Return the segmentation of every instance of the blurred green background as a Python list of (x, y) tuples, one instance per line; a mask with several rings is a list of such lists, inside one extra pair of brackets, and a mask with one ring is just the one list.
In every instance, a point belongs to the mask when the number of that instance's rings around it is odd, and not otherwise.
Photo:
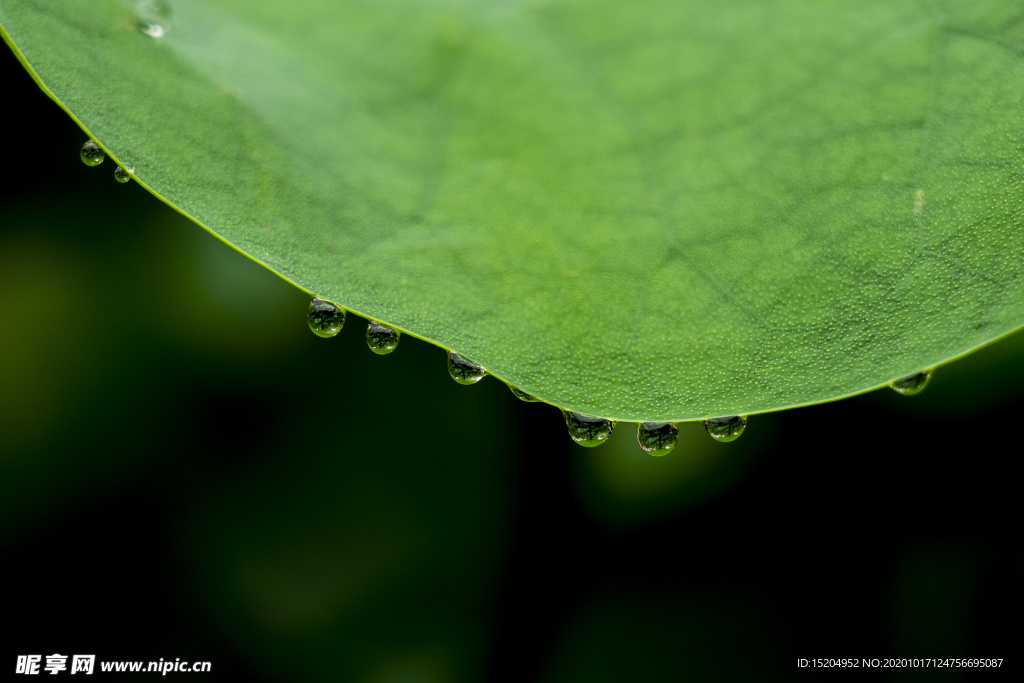
[[(1004, 657), (1016, 668), (1024, 566), (1020, 537), (1017, 417), (1024, 401), (1024, 339), (1020, 334), (939, 371), (927, 392), (911, 399), (886, 390), (829, 405), (752, 418), (746, 434), (734, 444), (713, 443), (699, 425), (683, 424), (678, 449), (660, 460), (641, 453), (631, 425), (621, 424), (608, 445), (591, 451), (572, 444), (554, 407), (521, 403), (493, 378), (466, 388), (448, 378), (442, 350), (406, 337), (393, 355), (379, 358), (364, 346), (365, 321), (351, 316), (338, 339), (316, 339), (305, 326), (306, 296), (194, 226), (135, 185), (114, 183), (112, 162), (88, 169), (76, 157), (85, 135), (37, 88), (5, 48), (0, 56), (8, 176), (0, 191), (0, 564), (5, 582), (6, 668), (18, 654), (95, 653), (100, 660), (210, 660), (214, 668), (203, 680), (400, 682), (517, 681), (835, 680), (842, 672), (797, 668), (797, 657)], [(975, 680), (976, 670), (875, 671), (871, 680)]]

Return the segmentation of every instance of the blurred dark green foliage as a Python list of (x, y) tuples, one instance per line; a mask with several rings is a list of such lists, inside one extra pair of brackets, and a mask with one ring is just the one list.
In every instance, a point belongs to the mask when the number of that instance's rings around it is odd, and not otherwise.
[[(835, 672), (796, 669), (797, 657), (1006, 657), (1012, 668), (1024, 565), (1019, 537), (1018, 439), (1011, 426), (1024, 396), (1024, 338), (1014, 337), (937, 372), (930, 389), (914, 399), (883, 392), (829, 405), (752, 418), (746, 434), (734, 444), (714, 444), (698, 424), (682, 424), (678, 448), (661, 459), (640, 452), (632, 425), (621, 424), (605, 446), (585, 450), (570, 443), (559, 413), (549, 406), (521, 403), (493, 378), (465, 388), (447, 377), (443, 351), (408, 338), (392, 356), (377, 357), (364, 346), (365, 322), (351, 315), (338, 339), (317, 339), (305, 326), (306, 297), (204, 233), (135, 186), (114, 183), (111, 163), (88, 169), (76, 159), (83, 135), (33, 84), (8, 53), (0, 62), (10, 136), (5, 147), (17, 166), (0, 193), (0, 560), (7, 588), (5, 668), (21, 653), (94, 652), (102, 659), (205, 659), (214, 662), (208, 680), (491, 681), (834, 680)], [(883, 672), (875, 680), (973, 680), (971, 671)]]

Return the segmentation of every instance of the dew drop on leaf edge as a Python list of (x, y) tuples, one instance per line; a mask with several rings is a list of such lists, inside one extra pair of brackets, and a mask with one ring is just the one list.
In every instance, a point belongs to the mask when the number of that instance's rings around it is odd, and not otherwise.
[(514, 395), (520, 400), (526, 402), (540, 402), (540, 399), (524, 391), (513, 385), (509, 384), (509, 388)]
[(678, 438), (678, 428), (670, 422), (646, 422), (638, 424), (637, 440), (642, 449), (653, 456), (663, 456), (672, 450), (676, 445)]
[(741, 436), (745, 429), (747, 422), (745, 418), (741, 416), (730, 416), (726, 417), (709, 418), (703, 421), (703, 425), (710, 436), (717, 441), (724, 442), (730, 442), (735, 440)]
[(923, 391), (930, 383), (932, 373), (930, 369), (901, 378), (889, 384), (890, 388), (902, 395), (909, 396), (915, 395)]
[(400, 333), (395, 329), (373, 320), (369, 320), (366, 334), (366, 340), (369, 348), (375, 353), (379, 355), (385, 355), (390, 353), (397, 348), (400, 338)]
[(82, 145), (80, 152), (80, 158), (85, 165), (92, 167), (99, 165), (105, 160), (105, 152), (100, 148), (96, 142), (89, 140)]
[(481, 366), (465, 358), (454, 352), (449, 353), (447, 362), (449, 375), (457, 382), (464, 385), (469, 385), (477, 383), (486, 375), (486, 370)]
[(590, 416), (571, 411), (562, 410), (570, 438), (579, 445), (586, 447), (596, 447), (606, 442), (614, 429), (615, 423), (608, 419)]
[(116, 181), (123, 184), (128, 182), (131, 178), (130, 171), (120, 166), (114, 169), (114, 177)]
[(307, 320), (311, 331), (318, 336), (324, 338), (330, 338), (336, 336), (343, 327), (346, 316), (345, 310), (327, 301), (313, 297), (310, 303), (307, 315)]

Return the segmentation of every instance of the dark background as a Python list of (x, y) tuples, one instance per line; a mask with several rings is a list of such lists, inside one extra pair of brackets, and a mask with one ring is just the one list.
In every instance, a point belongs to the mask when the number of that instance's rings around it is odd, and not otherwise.
[[(1019, 416), (1024, 403), (1024, 338), (1012, 337), (937, 372), (931, 387), (917, 398), (881, 391), (828, 405), (754, 417), (739, 442), (714, 444), (698, 425), (683, 424), (678, 449), (662, 459), (642, 454), (630, 424), (621, 424), (609, 444), (593, 451), (572, 445), (554, 407), (520, 403), (493, 377), (469, 388), (448, 379), (441, 349), (407, 338), (393, 355), (379, 358), (364, 347), (365, 322), (353, 315), (335, 340), (316, 339), (305, 326), (305, 295), (208, 235), (135, 185), (114, 183), (112, 161), (88, 169), (76, 159), (85, 134), (42, 93), (4, 47), (0, 52), (6, 177), (0, 189), (0, 562), (5, 626), (0, 671), (13, 674), (17, 654), (96, 654), (98, 660), (209, 660), (210, 674), (168, 674), (205, 680), (419, 682), (471, 681), (962, 680), (1005, 678), (1019, 668), (1022, 574)], [(1002, 670), (845, 671), (797, 668), (797, 658), (942, 657), (1005, 658)]]

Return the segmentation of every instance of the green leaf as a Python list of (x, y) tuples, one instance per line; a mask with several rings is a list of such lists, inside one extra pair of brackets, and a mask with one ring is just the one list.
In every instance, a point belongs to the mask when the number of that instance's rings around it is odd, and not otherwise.
[(148, 189), (231, 245), (307, 291), (469, 357), (501, 378), (550, 403), (578, 411), (623, 420), (680, 420), (781, 409), (855, 394), (962, 355), (1024, 324), (1022, 157), (1024, 138), (1024, 17), (1016, 1), (873, 0), (856, 3), (818, 1), (538, 0), (531, 2), (295, 0), (285, 3), (188, 0), (0, 1), (4, 37), (47, 92)]

